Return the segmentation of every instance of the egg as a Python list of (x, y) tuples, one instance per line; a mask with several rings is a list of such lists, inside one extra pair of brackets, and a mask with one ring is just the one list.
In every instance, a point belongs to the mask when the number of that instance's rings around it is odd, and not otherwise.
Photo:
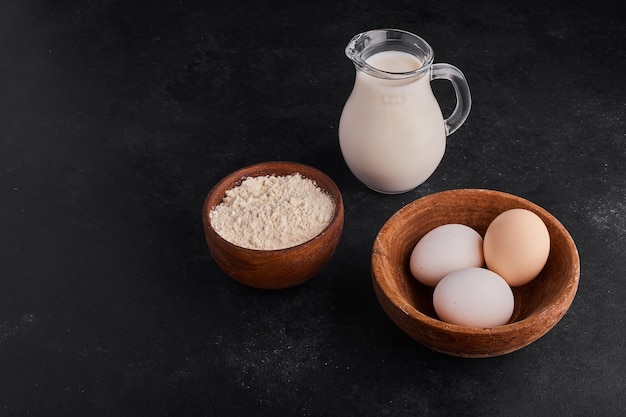
[(506, 324), (511, 318), (514, 308), (514, 296), (511, 288), (505, 280), (494, 272), (484, 268), (467, 268), (452, 272), (444, 277), (435, 288), (433, 295), (433, 302), (435, 310), (440, 319), (449, 323), (463, 326), (487, 328)]
[(419, 240), (412, 251), (410, 258), (410, 270), (413, 276), (420, 282), (434, 288), (442, 278), (453, 271), (470, 267), (480, 267), (484, 265), (483, 248), (483, 239), (480, 234), (470, 227), (462, 224), (445, 224), (431, 230)]
[(488, 269), (495, 272), (507, 281), (513, 287), (521, 286), (531, 281), (540, 273), (547, 261), (550, 249), (550, 238), (548, 230), (541, 218), (531, 211), (524, 209), (510, 209), (498, 215), (489, 225), (485, 234), (483, 248), (485, 261)]

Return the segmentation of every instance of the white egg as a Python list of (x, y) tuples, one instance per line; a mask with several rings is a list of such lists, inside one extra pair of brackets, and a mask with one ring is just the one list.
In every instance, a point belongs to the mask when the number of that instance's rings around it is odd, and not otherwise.
[(443, 278), (434, 290), (433, 299), (434, 308), (440, 319), (446, 322), (464, 326), (488, 328), (506, 324), (511, 318), (514, 308), (514, 298), (512, 290), (506, 281), (496, 273), (484, 268), (467, 268), (450, 273)]
[(421, 238), (412, 251), (410, 258), (410, 269), (413, 276), (423, 284), (433, 287), (446, 275), (456, 270), (471, 267), (480, 267), (484, 265), (483, 248), (483, 240), (479, 233), (470, 227), (462, 224), (446, 224), (433, 229)]

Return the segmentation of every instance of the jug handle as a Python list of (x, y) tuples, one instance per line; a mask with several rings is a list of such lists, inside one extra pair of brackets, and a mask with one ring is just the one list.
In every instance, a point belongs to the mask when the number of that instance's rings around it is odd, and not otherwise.
[(442, 79), (449, 80), (452, 84), (454, 88), (456, 96), (456, 104), (455, 108), (450, 116), (444, 120), (446, 135), (447, 136), (455, 132), (465, 121), (469, 114), (471, 106), (471, 94), (465, 77), (459, 69), (452, 65), (444, 63), (437, 63), (432, 65), (430, 80)]

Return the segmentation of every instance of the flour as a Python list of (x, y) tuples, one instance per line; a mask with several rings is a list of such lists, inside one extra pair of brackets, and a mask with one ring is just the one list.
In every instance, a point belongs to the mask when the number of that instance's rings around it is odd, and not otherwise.
[(281, 249), (298, 245), (312, 239), (325, 229), (332, 219), (334, 212), (334, 200), (312, 181), (298, 173), (286, 176), (269, 176), (247, 177), (237, 186), (227, 191), (223, 201), (212, 209), (209, 215), (212, 226), (221, 237), (236, 245), (252, 249), (271, 250)]

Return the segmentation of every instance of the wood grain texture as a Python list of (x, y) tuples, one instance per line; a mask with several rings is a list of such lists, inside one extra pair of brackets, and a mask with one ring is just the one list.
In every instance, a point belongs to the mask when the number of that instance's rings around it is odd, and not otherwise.
[[(372, 276), (374, 288), (381, 306), (394, 323), (415, 340), (437, 351), (460, 357), (488, 357), (506, 354), (527, 346), (548, 332), (565, 314), (572, 302), (577, 291), (580, 269), (579, 255), (573, 239), (561, 223), (544, 209), (525, 199), (498, 191), (475, 189), (462, 189), (441, 192), (421, 198), (407, 205), (393, 215), (381, 229), (374, 242), (372, 254)], [(412, 277), (409, 267), (410, 254), (415, 245), (427, 232), (440, 225), (451, 223), (459, 223), (472, 227), (483, 236), (490, 222), (500, 213), (513, 208), (523, 208), (533, 211), (544, 221), (550, 234), (551, 244), (548, 261), (539, 276), (524, 286), (513, 288), (515, 303), (513, 315), (508, 324), (492, 328), (474, 328), (449, 324), (439, 320), (434, 310), (432, 299), (433, 289), (422, 284)]]
[[(205, 199), (202, 216), (206, 241), (212, 256), (216, 262), (225, 273), (238, 282), (252, 287), (264, 289), (277, 289), (290, 287), (303, 283), (316, 275), (331, 258), (341, 237), (344, 221), (344, 208), (341, 194), (335, 183), (324, 173), (312, 167), (300, 163), (276, 161), (252, 165), (233, 172), (216, 184)], [(212, 208), (221, 203), (226, 191), (240, 184), (244, 178), (268, 175), (283, 176), (298, 173), (312, 180), (333, 198), (335, 209), (332, 221), (318, 236), (297, 246), (278, 250), (259, 250), (244, 248), (233, 244), (219, 236), (210, 224), (209, 215)]]

